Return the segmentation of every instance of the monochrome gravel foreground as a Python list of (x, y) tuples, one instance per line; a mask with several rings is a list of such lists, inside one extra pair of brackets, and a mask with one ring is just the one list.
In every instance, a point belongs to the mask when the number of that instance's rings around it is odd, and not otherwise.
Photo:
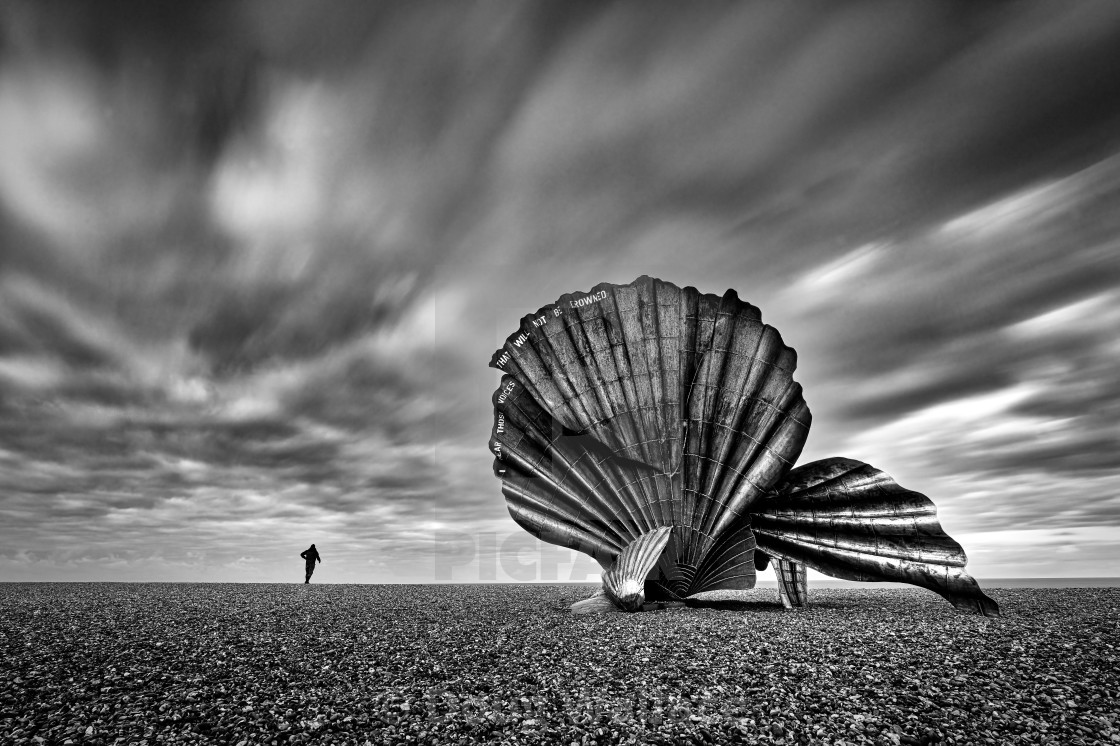
[(942, 598), (918, 588), (810, 589), (810, 608), (785, 611), (771, 589), (757, 589), (731, 608), (671, 608), (643, 613), (572, 616), (567, 607), (590, 590), (571, 586), (395, 586), (179, 584), (0, 584), (3, 654), (0, 660), (0, 743), (232, 743), (680, 743), (852, 744), (1013, 743), (1095, 744), (1120, 742), (1119, 589), (992, 589), (1003, 618), (958, 615)]

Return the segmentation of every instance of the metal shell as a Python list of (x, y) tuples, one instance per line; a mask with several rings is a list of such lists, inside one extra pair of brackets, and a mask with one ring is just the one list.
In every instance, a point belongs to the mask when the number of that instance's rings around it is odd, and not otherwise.
[(721, 298), (644, 276), (629, 285), (600, 284), (587, 293), (567, 295), (523, 318), (520, 327), (493, 356), (490, 364), (504, 373), (494, 397), (495, 419), (490, 445), (511, 516), (539, 539), (591, 554), (605, 569), (603, 594), (578, 604), (573, 611), (636, 610), (646, 601), (674, 601), (710, 591), (751, 589), (757, 572), (774, 556), (783, 605), (794, 607), (806, 604), (806, 566), (845, 579), (907, 581), (936, 591), (961, 608), (996, 615), (999, 609), (964, 571), (965, 553), (939, 526), (933, 504), (926, 496), (904, 489), (879, 470), (851, 459), (829, 459), (791, 470), (807, 436), (812, 417), (793, 376), (797, 356), (773, 328), (762, 323), (759, 311), (730, 290)]
[(603, 584), (606, 595), (623, 610), (632, 611), (639, 609), (645, 601), (645, 581), (662, 556), (671, 537), (674, 528), (665, 526), (644, 534), (626, 547), (603, 577)]
[(513, 519), (540, 539), (589, 553), (607, 570), (628, 545), (657, 528), (673, 527), (655, 577), (645, 588), (649, 599), (676, 600), (701, 591), (750, 588), (754, 586), (753, 537), (741, 529), (753, 506), (775, 487), (796, 460), (807, 436), (811, 415), (792, 376), (797, 357), (774, 328), (762, 323), (758, 309), (728, 291), (722, 298), (646, 277), (627, 285), (599, 285), (587, 294), (567, 295), (523, 319), (521, 326), (495, 354), (490, 364), (506, 373), (494, 396), (496, 415), (491, 447)]
[(777, 492), (761, 503), (752, 519), (752, 528), (760, 550), (783, 561), (807, 566), (834, 577), (860, 581), (889, 581), (910, 583), (935, 591), (958, 607), (988, 615), (998, 615), (998, 606), (981, 591), (976, 581), (963, 571), (968, 560), (962, 547), (941, 529), (934, 503), (925, 495), (903, 488), (885, 473), (868, 464), (846, 458), (830, 458), (793, 469)]

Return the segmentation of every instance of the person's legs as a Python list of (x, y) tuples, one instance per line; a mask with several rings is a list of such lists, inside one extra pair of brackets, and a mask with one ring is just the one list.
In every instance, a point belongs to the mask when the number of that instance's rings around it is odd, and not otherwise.
[(314, 563), (306, 563), (305, 574), (305, 584), (308, 584), (311, 577), (314, 571), (315, 567)]

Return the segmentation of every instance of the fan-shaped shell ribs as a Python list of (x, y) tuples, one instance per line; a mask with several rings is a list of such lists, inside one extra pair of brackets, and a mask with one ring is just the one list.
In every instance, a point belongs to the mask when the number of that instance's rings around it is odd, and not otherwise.
[(587, 294), (567, 295), (522, 320), (521, 328), (494, 355), (491, 365), (507, 373), (494, 396), (496, 419), (491, 448), (511, 513), (518, 523), (542, 539), (588, 553), (608, 569), (625, 548), (641, 536), (664, 526), (673, 528), (647, 596), (676, 600), (706, 590), (754, 587), (753, 538), (739, 530), (751, 508), (794, 463), (804, 443), (812, 417), (792, 376), (797, 357), (773, 328), (762, 323), (759, 310), (729, 290), (722, 298), (644, 277), (630, 285), (599, 285)]
[(826, 459), (793, 470), (812, 421), (799, 384), (792, 379), (797, 357), (754, 306), (739, 299), (731, 289), (720, 298), (644, 276), (629, 285), (600, 284), (587, 293), (569, 294), (527, 316), (490, 361), (503, 375), (493, 398), (495, 417), (490, 446), (513, 520), (538, 538), (589, 554), (605, 568), (603, 594), (577, 604), (573, 611), (636, 610), (646, 601), (677, 601), (708, 591), (752, 589), (759, 569), (773, 556), (783, 604), (792, 608), (806, 604), (806, 567), (845, 579), (906, 581), (934, 590), (962, 609), (997, 615), (999, 609), (964, 571), (965, 553), (940, 527), (932, 501), (903, 488), (878, 469), (851, 459)]

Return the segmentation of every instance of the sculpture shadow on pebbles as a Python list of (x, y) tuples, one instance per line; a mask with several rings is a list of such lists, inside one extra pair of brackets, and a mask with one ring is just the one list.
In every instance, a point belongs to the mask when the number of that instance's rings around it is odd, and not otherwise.
[(878, 468), (849, 458), (832, 458), (794, 467), (810, 429), (811, 413), (793, 376), (798, 357), (774, 328), (763, 323), (760, 311), (731, 290), (719, 297), (644, 276), (627, 285), (599, 284), (586, 293), (568, 294), (526, 316), (489, 363), (504, 374), (493, 398), (495, 417), (489, 444), (511, 517), (534, 537), (591, 555), (604, 569), (602, 593), (573, 605), (573, 613), (641, 611), (651, 602), (707, 603), (709, 593), (752, 589), (758, 573), (772, 565), (779, 582), (779, 599), (787, 609), (808, 604), (806, 567), (846, 580), (903, 582), (930, 589), (964, 611), (997, 616), (1000, 609), (965, 571), (964, 549), (941, 529), (932, 500), (903, 487)]

